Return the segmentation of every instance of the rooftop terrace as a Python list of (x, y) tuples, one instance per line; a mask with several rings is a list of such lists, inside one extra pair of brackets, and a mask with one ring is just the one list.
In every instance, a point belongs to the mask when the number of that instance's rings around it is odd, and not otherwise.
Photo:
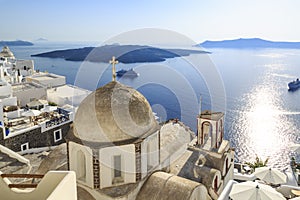
[(20, 83), (14, 84), (13, 83), (12, 88), (14, 92), (24, 91), (36, 88), (43, 88), (42, 86), (35, 83), (34, 83), (24, 82), (26, 83)]

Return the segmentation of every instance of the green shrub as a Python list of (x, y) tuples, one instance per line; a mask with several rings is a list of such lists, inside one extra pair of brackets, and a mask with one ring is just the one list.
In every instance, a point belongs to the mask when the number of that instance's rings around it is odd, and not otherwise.
[(48, 102), (48, 105), (51, 106), (56, 106), (58, 105), (54, 102)]
[(265, 167), (267, 165), (269, 158), (267, 158), (264, 162), (261, 158), (260, 159), (257, 155), (254, 162), (245, 162), (245, 164), (246, 164), (251, 168), (254, 170), (256, 169), (254, 168)]

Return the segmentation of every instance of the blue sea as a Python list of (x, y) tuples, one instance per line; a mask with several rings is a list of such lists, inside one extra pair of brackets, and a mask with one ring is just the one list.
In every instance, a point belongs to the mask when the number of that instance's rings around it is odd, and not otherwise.
[[(136, 78), (120, 78), (119, 81), (137, 89), (147, 98), (153, 109), (162, 121), (172, 118), (178, 118), (196, 131), (196, 117), (200, 110), (210, 109), (225, 112), (225, 137), (235, 149), (237, 162), (253, 161), (256, 155), (263, 159), (269, 158), (269, 164), (274, 167), (281, 168), (286, 167), (291, 156), (296, 156), (299, 161), (299, 156), (290, 152), (289, 147), (295, 143), (300, 143), (300, 90), (292, 92), (287, 91), (287, 83), (300, 76), (300, 49), (222, 49), (208, 49), (212, 54), (200, 54), (177, 58), (168, 59), (164, 62), (152, 63), (117, 64), (117, 70), (134, 68), (140, 75)], [(35, 63), (35, 68), (41, 70), (63, 75), (67, 77), (67, 82), (91, 90), (95, 89), (111, 81), (111, 67), (106, 63), (74, 62), (57, 59), (30, 57), (30, 55), (60, 49), (78, 48), (86, 46), (95, 46), (95, 43), (60, 43), (40, 42), (33, 46), (19, 47), (10, 47), (17, 59), (33, 59)]]

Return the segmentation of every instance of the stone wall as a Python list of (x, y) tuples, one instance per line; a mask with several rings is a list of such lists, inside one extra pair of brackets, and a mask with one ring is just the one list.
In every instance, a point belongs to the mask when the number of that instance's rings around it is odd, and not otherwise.
[[(27, 143), (28, 141), (29, 145), (29, 148), (35, 148), (53, 146), (58, 145), (65, 142), (65, 139), (64, 139), (68, 132), (70, 128), (70, 123), (68, 123), (63, 125), (49, 130), (42, 133), (40, 127), (35, 129), (7, 139), (3, 140), (3, 134), (2, 132), (1, 137), (0, 144), (5, 146), (10, 149), (17, 152), (21, 151), (21, 145)], [(56, 142), (54, 140), (54, 131), (58, 130), (61, 129), (62, 135), (62, 139)]]
[(1, 142), (3, 139), (3, 133), (4, 135), (3, 131), (4, 131), (2, 127), (0, 129), (0, 144), (3, 144)]

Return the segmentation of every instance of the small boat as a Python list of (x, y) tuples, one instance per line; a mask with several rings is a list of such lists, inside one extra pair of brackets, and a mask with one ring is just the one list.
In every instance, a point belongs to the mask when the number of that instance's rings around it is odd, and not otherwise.
[(299, 88), (300, 88), (300, 81), (298, 77), (296, 80), (289, 83), (288, 82), (288, 86), (289, 90), (295, 90)]
[(116, 72), (116, 75), (119, 77), (125, 76), (128, 77), (136, 77), (140, 75), (132, 69), (134, 68), (132, 68), (128, 70), (122, 69)]

